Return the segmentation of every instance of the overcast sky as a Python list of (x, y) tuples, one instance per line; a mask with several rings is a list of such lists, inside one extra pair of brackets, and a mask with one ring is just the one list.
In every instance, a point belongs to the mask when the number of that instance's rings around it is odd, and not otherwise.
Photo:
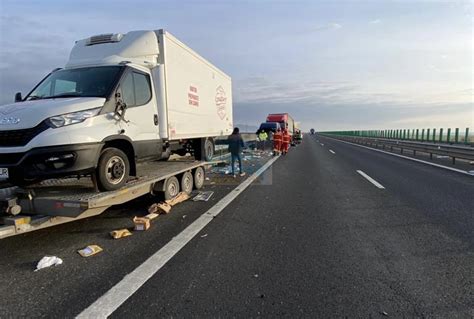
[(0, 104), (10, 103), (16, 91), (27, 92), (45, 75), (54, 68), (64, 66), (74, 41), (96, 34), (123, 32), (133, 30), (165, 28), (231, 76), (233, 80), (235, 123), (256, 124), (265, 120), (265, 114), (272, 112), (289, 112), (300, 122), (305, 130), (313, 127), (319, 130), (442, 127), (474, 127), (473, 84), (473, 32), (474, 18), (472, 1), (276, 1), (74, 1), (10, 1), (0, 0)]

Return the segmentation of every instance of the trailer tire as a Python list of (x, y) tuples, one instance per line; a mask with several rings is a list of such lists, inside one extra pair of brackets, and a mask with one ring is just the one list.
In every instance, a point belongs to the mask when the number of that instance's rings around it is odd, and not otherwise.
[(195, 189), (200, 189), (203, 187), (205, 179), (205, 172), (203, 168), (201, 167), (197, 167), (194, 172), (194, 185)]
[(211, 161), (214, 156), (215, 149), (214, 142), (212, 138), (204, 138), (200, 140), (199, 139), (195, 145), (194, 154), (196, 159), (202, 161)]
[(181, 177), (181, 191), (184, 192), (189, 195), (192, 192), (194, 184), (193, 177), (193, 176), (190, 171), (183, 173)]
[(98, 187), (101, 191), (110, 191), (120, 189), (126, 182), (130, 173), (130, 164), (127, 155), (122, 151), (116, 148), (107, 148), (102, 151), (99, 159), (96, 171)]
[(179, 193), (180, 189), (180, 184), (178, 180), (175, 176), (173, 176), (168, 178), (165, 182), (164, 193), (165, 200), (168, 200), (173, 198)]

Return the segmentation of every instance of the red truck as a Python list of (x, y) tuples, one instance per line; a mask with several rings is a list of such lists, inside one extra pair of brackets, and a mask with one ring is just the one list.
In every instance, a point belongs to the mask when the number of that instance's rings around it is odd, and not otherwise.
[(287, 128), (291, 136), (293, 136), (294, 132), (294, 126), (295, 126), (293, 118), (287, 113), (278, 113), (274, 114), (269, 114), (267, 117), (266, 122), (278, 122), (282, 128)]

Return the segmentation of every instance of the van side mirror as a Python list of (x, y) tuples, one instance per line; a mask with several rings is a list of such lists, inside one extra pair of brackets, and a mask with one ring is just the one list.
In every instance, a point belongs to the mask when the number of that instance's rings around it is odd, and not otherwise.
[(15, 102), (20, 102), (24, 99), (22, 99), (22, 95), (21, 92), (17, 92), (15, 95)]

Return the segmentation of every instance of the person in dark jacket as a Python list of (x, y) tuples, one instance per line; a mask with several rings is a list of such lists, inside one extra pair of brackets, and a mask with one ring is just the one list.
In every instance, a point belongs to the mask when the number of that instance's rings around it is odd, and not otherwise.
[(228, 138), (227, 143), (229, 146), (229, 150), (231, 154), (231, 157), (232, 173), (235, 178), (235, 167), (234, 169), (235, 160), (237, 159), (239, 163), (239, 166), (240, 176), (244, 176), (245, 174), (242, 169), (242, 165), (241, 154), (244, 144), (243, 140), (239, 132), (239, 128), (235, 127), (237, 128), (234, 128), (233, 132)]

